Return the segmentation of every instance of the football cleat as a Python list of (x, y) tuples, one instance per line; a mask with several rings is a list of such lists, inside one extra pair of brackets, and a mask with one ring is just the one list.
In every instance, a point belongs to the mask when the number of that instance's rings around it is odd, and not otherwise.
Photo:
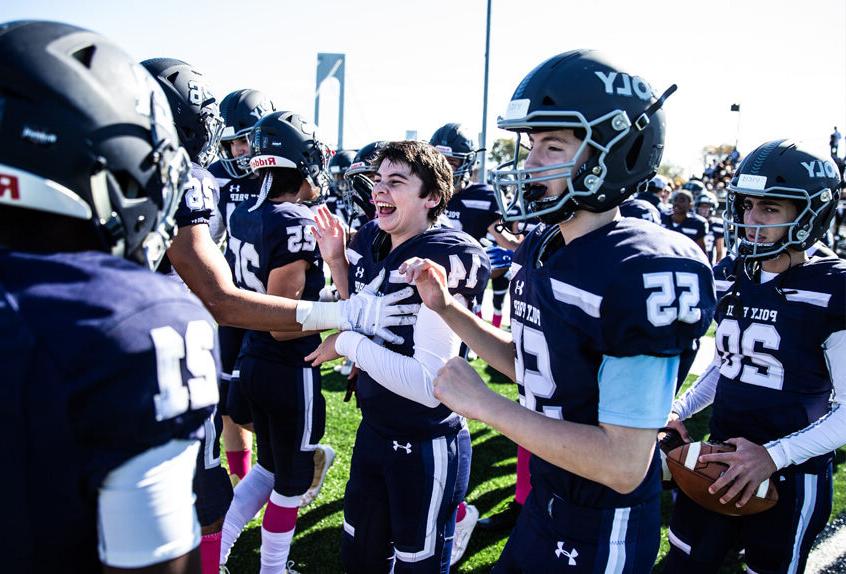
[(327, 472), (332, 465), (335, 459), (335, 452), (331, 446), (318, 444), (314, 452), (314, 473), (313, 480), (310, 487), (301, 497), (301, 507), (305, 507), (316, 499), (324, 483)]
[(466, 504), (466, 513), (463, 519), (456, 523), (450, 561), (450, 566), (454, 565), (461, 560), (467, 548), (470, 538), (479, 518), (479, 511), (474, 505)]

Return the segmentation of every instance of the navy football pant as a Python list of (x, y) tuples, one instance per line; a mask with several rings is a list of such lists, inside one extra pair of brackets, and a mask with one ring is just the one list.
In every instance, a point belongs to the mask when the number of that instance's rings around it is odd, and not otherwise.
[(469, 478), (471, 455), (470, 434), (464, 427), (457, 434), (416, 441), (382, 436), (363, 421), (358, 429), (344, 501), (342, 556), (345, 572), (375, 574), (392, 571), (398, 573), (448, 573), (454, 532), (456, 507), (465, 497)]
[(500, 558), (492, 570), (496, 574), (598, 573), (613, 574), (643, 574), (651, 572), (658, 552), (660, 539), (660, 497), (639, 505), (627, 508), (596, 509), (573, 505), (556, 496), (544, 495), (535, 487), (528, 498)]
[(731, 517), (711, 512), (700, 507), (679, 491), (674, 507), (669, 532), (670, 549), (664, 571), (668, 573), (694, 574), (718, 571), (729, 549), (745, 549), (745, 561), (750, 571), (759, 574), (790, 573), (803, 572), (812, 543), (827, 522), (832, 503), (832, 485), (831, 464), (816, 474), (792, 473), (773, 476), (780, 496), (776, 506), (765, 512), (744, 517)]
[(314, 451), (325, 430), (325, 402), (321, 392), (320, 369), (308, 367), (295, 367), (246, 355), (241, 358), (241, 387), (250, 404), (256, 438), (258, 464), (274, 474), (274, 490), (284, 496), (298, 496), (304, 494), (311, 485), (314, 474)]
[(239, 383), (239, 359), (243, 338), (246, 332), (244, 329), (226, 326), (218, 326), (221, 360), (221, 383), (220, 404), (221, 414), (229, 417), (238, 424), (243, 425), (251, 423), (251, 415), (249, 403), (243, 395)]
[(195, 506), (201, 527), (208, 526), (225, 517), (233, 496), (233, 490), (227, 471), (220, 465), (220, 435), (222, 431), (222, 418), (218, 408), (212, 414), (204, 423), (204, 437), (201, 442), (198, 454), (195, 474), (193, 482), (193, 489), (196, 496)]

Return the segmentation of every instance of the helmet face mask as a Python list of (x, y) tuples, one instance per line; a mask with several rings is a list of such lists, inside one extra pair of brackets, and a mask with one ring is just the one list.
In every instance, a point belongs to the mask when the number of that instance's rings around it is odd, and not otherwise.
[[(518, 221), (536, 217), (547, 223), (557, 223), (569, 219), (578, 210), (602, 212), (613, 208), (644, 185), (656, 172), (663, 153), (664, 121), (661, 107), (665, 99), (676, 89), (674, 85), (658, 99), (643, 79), (621, 72), (601, 56), (592, 51), (572, 51), (554, 57), (539, 65), (517, 87), (505, 115), (498, 120), (498, 127), (518, 133), (514, 157), (508, 167), (493, 171), (492, 180), (505, 220)], [(588, 159), (579, 167), (575, 160), (554, 165), (526, 168), (518, 162), (520, 133), (535, 133), (559, 129), (572, 129), (583, 145), (574, 157)], [(563, 179), (565, 189), (561, 195), (539, 201), (537, 188), (554, 179)], [(506, 205), (503, 190), (514, 189), (513, 199)]]
[[(829, 227), (835, 211), (840, 180), (840, 173), (829, 159), (811, 154), (789, 140), (777, 140), (763, 144), (747, 156), (738, 168), (728, 187), (726, 209), (723, 215), (725, 227), (725, 242), (728, 249), (739, 257), (761, 260), (770, 259), (789, 249), (804, 251), (823, 236)], [(796, 217), (791, 221), (773, 224), (744, 223), (744, 200), (748, 197), (791, 201), (796, 207)], [(768, 242), (758, 241), (763, 231), (775, 228), (785, 228), (785, 233), (779, 240)]]
[[(155, 269), (175, 233), (174, 216), (192, 168), (186, 150), (180, 146), (169, 102), (157, 81), (120, 48), (102, 36), (73, 26), (52, 22), (29, 21), (0, 25), (0, 54), (4, 73), (0, 75), (0, 105), (5, 110), (0, 119), (0, 171), (19, 187), (19, 197), (6, 193), (0, 195), (0, 202), (11, 213), (18, 209), (54, 214), (89, 224), (73, 228), (86, 235), (83, 248), (100, 250)], [(51, 253), (78, 249), (61, 243), (47, 247)], [(28, 243), (22, 238), (20, 245), (25, 249)]]
[(338, 199), (344, 201), (345, 196), (350, 189), (351, 183), (345, 176), (347, 169), (352, 165), (355, 155), (351, 150), (339, 150), (330, 159), (328, 165), (328, 169), (330, 177), (330, 190)]
[(375, 207), (372, 203), (371, 198), (374, 184), (371, 176), (377, 171), (373, 163), (378, 151), (385, 145), (385, 141), (377, 140), (362, 147), (355, 155), (350, 166), (346, 170), (344, 176), (349, 182), (349, 186), (345, 195), (344, 200), (348, 206), (356, 206), (369, 220), (375, 216)]

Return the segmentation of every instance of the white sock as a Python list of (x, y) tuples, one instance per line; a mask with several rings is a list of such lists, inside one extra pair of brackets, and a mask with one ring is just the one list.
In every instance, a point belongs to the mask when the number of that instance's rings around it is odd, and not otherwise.
[(232, 502), (226, 515), (222, 529), (220, 563), (225, 564), (232, 547), (236, 541), (246, 523), (254, 517), (268, 500), (273, 489), (274, 475), (256, 463), (235, 488)]
[(261, 532), (261, 565), (260, 574), (283, 574), (285, 571), (291, 544), (294, 535), (295, 529), (285, 532), (278, 533), (269, 531), (262, 527)]
[(280, 494), (274, 490), (271, 494), (262, 524), (261, 565), (260, 574), (281, 574), (285, 572), (292, 539), (294, 535), (298, 511), (299, 496), (295, 497), (288, 497)]

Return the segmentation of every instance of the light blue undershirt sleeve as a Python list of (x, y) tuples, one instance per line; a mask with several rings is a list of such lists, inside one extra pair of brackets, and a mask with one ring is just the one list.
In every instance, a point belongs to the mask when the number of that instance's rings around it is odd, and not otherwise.
[(599, 397), (598, 418), (600, 422), (610, 424), (635, 428), (659, 428), (664, 426), (671, 409), (679, 365), (679, 356), (667, 357), (658, 357), (643, 355), (628, 357), (613, 357), (605, 355), (601, 364), (598, 375)]

